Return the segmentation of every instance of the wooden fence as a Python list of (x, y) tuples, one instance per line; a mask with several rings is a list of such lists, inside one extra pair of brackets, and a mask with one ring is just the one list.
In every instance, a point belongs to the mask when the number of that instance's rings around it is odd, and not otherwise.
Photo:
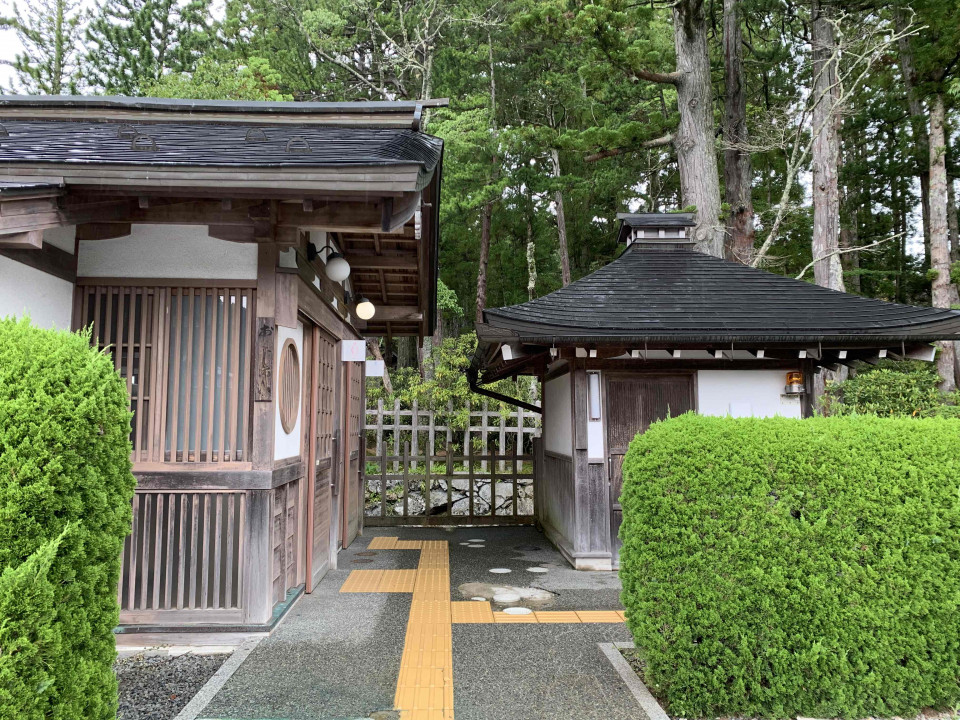
[(366, 500), (365, 525), (527, 524), (535, 522), (534, 464), (539, 445), (539, 415), (521, 409), (503, 415), (485, 403), (478, 408), (469, 407), (463, 428), (441, 419), (454, 417), (453, 407), (449, 405), (442, 415), (430, 410), (421, 410), (417, 403), (405, 409), (398, 403), (387, 409), (380, 400), (376, 408), (367, 408), (367, 449), (365, 475)]

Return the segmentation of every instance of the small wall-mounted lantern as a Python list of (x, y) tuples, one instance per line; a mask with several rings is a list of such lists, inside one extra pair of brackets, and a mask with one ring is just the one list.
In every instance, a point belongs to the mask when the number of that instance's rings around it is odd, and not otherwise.
[(357, 299), (355, 310), (358, 317), (363, 320), (369, 320), (375, 316), (376, 309), (373, 303), (365, 297), (362, 296)]
[(326, 245), (318, 250), (312, 242), (307, 245), (307, 258), (311, 261), (317, 257), (324, 250), (329, 250), (325, 262), (325, 272), (328, 278), (335, 282), (343, 282), (349, 277), (351, 270), (349, 263), (340, 252), (336, 251), (330, 244)]
[(786, 378), (785, 395), (802, 395), (805, 391), (803, 373), (798, 371), (791, 371), (786, 374)]

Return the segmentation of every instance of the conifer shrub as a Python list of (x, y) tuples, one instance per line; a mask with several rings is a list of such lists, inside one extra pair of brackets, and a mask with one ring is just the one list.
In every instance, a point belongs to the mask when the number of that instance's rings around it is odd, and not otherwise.
[(633, 441), (624, 462), (621, 575), (628, 624), (645, 665), (645, 679), (674, 717), (905, 717), (927, 707), (954, 707), (960, 697), (960, 421), (941, 418), (919, 419), (852, 416), (800, 420), (702, 417), (690, 414), (656, 424)]
[(118, 620), (117, 590), (122, 542), (131, 525), (131, 501), (135, 483), (130, 467), (130, 416), (125, 384), (115, 372), (112, 359), (90, 347), (89, 335), (37, 329), (24, 320), (0, 319), (0, 662), (0, 717), (30, 720), (113, 720), (117, 709), (117, 688), (112, 666), (115, 655), (113, 630)]

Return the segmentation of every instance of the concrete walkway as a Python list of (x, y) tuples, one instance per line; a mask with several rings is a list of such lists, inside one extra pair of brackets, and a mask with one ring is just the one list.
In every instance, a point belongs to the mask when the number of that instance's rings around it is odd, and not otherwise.
[[(574, 572), (541, 534), (532, 528), (392, 529), (374, 527), (339, 556), (340, 569), (330, 572), (312, 594), (302, 598), (269, 638), (260, 643), (199, 716), (221, 720), (334, 720), (364, 718), (415, 720), (536, 720), (551, 718), (623, 720), (643, 717), (635, 699), (596, 644), (631, 640), (618, 612), (622, 610), (616, 573)], [(471, 597), (491, 597), (493, 586), (546, 590), (549, 594), (505, 604), (471, 601)], [(535, 612), (524, 616), (498, 612), (510, 605), (531, 607)], [(511, 573), (493, 574), (491, 568), (509, 569)], [(546, 568), (546, 573), (529, 572), (530, 567)]]

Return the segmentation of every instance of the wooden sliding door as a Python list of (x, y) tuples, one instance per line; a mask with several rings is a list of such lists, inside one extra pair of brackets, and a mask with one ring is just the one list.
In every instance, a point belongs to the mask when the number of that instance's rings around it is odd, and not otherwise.
[(653, 422), (679, 415), (695, 409), (693, 374), (656, 375), (652, 374), (608, 374), (606, 381), (606, 426), (611, 517), (611, 542), (613, 566), (618, 568), (620, 546), (619, 531), (622, 520), (622, 508), (620, 500), (623, 479), (622, 474), (623, 460), (631, 441), (637, 434), (645, 432)]

